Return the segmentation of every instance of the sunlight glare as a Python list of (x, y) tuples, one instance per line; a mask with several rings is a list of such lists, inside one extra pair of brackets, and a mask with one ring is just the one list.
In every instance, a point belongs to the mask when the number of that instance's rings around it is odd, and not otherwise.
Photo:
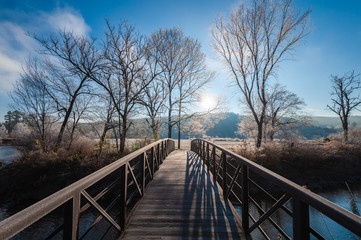
[(214, 98), (210, 96), (205, 96), (205, 95), (201, 97), (201, 99), (200, 104), (203, 109), (208, 110), (209, 110), (215, 107), (216, 103)]

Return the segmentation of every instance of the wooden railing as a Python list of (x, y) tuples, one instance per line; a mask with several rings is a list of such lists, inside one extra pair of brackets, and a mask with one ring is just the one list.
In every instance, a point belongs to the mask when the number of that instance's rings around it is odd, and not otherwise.
[[(260, 235), (263, 235), (265, 239), (285, 239), (306, 240), (310, 239), (310, 235), (317, 239), (327, 239), (310, 226), (310, 219), (309, 215), (311, 207), (323, 214), (358, 236), (361, 236), (361, 218), (350, 212), (312, 192), (261, 166), (247, 159), (217, 145), (201, 139), (196, 139), (191, 142), (191, 150), (198, 154), (209, 171), (213, 176), (213, 180), (223, 192), (223, 196), (230, 204), (238, 221), (242, 226), (247, 235), (251, 237), (255, 230), (258, 229)], [(287, 234), (282, 225), (279, 224), (271, 217), (277, 210), (282, 211), (291, 218), (292, 228)], [(268, 210), (255, 200), (258, 199), (251, 194), (260, 196), (261, 194), (269, 199), (273, 204)], [(261, 224), (268, 221), (277, 234), (270, 236)], [(261, 214), (257, 219), (250, 210), (252, 204), (252, 208)], [(241, 206), (241, 214), (235, 210), (234, 206)], [(287, 203), (291, 200), (291, 204)]]
[[(62, 237), (64, 239), (82, 239), (90, 235), (99, 235), (99, 239), (105, 238), (110, 239), (109, 235), (115, 236), (114, 239), (126, 229), (127, 222), (137, 204), (143, 195), (148, 184), (153, 178), (155, 172), (168, 154), (174, 150), (174, 141), (170, 139), (164, 139), (151, 144), (140, 149), (112, 163), (82, 179), (8, 218), (0, 223), (0, 239), (7, 239), (28, 230), (27, 228), (37, 224), (38, 220), (45, 218), (49, 215), (59, 219), (57, 226), (40, 227), (42, 232), (49, 230), (45, 237), (35, 236), (31, 236), (31, 231), (22, 239), (37, 238), (49, 239)], [(88, 211), (92, 211), (92, 214), (87, 214)]]

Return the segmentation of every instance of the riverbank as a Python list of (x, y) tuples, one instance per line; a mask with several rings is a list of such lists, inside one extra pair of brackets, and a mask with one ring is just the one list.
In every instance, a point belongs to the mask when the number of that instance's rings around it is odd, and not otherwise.
[[(277, 142), (264, 144), (261, 149), (255, 149), (251, 142), (244, 141), (228, 142), (222, 144), (215, 142), (251, 160), (252, 160), (277, 173), (291, 180), (316, 192), (345, 188), (345, 180), (352, 186), (361, 184), (361, 150), (359, 146), (349, 145), (333, 142), (302, 141), (295, 143), (285, 143)], [(19, 210), (36, 202), (61, 189), (117, 159), (121, 158), (118, 154), (109, 152), (100, 159), (89, 153), (74, 153), (68, 156), (60, 151), (56, 153), (34, 153), (21, 160), (8, 165), (0, 173), (0, 201), (5, 203), (13, 210)], [(188, 144), (189, 140), (185, 140), (182, 144)]]
[(261, 149), (256, 149), (245, 141), (229, 149), (267, 168), (292, 181), (313, 191), (317, 192), (329, 189), (345, 188), (345, 181), (352, 185), (360, 185), (361, 181), (361, 146), (352, 144), (344, 144), (340, 142), (332, 141), (300, 141), (296, 142), (276, 142), (264, 144)]
[(106, 148), (100, 157), (92, 147), (87, 151), (76, 151), (72, 152), (60, 148), (57, 152), (50, 152), (32, 151), (25, 153), (22, 159), (6, 165), (0, 172), (0, 207), (5, 204), (8, 210), (13, 213), (23, 209), (69, 185), (120, 158), (130, 151), (120, 155), (115, 149)]

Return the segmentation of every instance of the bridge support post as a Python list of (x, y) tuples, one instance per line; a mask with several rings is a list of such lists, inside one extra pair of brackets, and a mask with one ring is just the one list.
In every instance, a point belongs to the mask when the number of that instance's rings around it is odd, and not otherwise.
[(293, 215), (293, 234), (294, 240), (308, 240), (310, 239), (309, 228), (309, 206), (305, 203), (298, 199), (294, 198), (292, 199)]
[(209, 143), (207, 143), (206, 152), (207, 152), (206, 155), (206, 160), (207, 170), (210, 171), (210, 167), (209, 163), (210, 159), (209, 148)]
[(202, 149), (203, 157), (202, 155), (203, 162), (204, 164), (206, 160), (205, 145), (205, 141), (203, 141), (202, 144)]
[(223, 151), (221, 155), (222, 163), (222, 177), (223, 179), (222, 183), (223, 195), (225, 198), (226, 200), (227, 192), (227, 166), (226, 168), (227, 164), (227, 160), (226, 155)]
[(242, 227), (245, 232), (248, 233), (249, 227), (249, 205), (248, 200), (249, 194), (248, 175), (248, 167), (244, 165), (242, 165), (241, 170), (241, 183), (242, 191), (241, 195), (242, 207)]
[(154, 169), (155, 161), (155, 147), (152, 147), (151, 152), (151, 159), (152, 157), (151, 162), (151, 168), (152, 178), (153, 180), (154, 173), (155, 167)]
[(146, 175), (145, 171), (146, 165), (146, 152), (143, 152), (142, 157), (141, 155), (142, 160), (141, 171), (141, 175), (142, 183), (141, 181), (142, 187), (142, 193), (144, 197), (145, 191), (145, 181)]
[(125, 229), (127, 222), (127, 179), (128, 173), (127, 164), (125, 164), (121, 167), (120, 168), (120, 183), (121, 181), (120, 188), (120, 195), (121, 193), (120, 200), (120, 226), (123, 232)]
[(159, 143), (157, 147), (158, 148), (157, 157), (157, 164), (159, 170), (159, 166), (161, 163), (161, 159), (160, 161), (161, 155), (161, 144)]
[(203, 141), (199, 140), (198, 149), (200, 158), (202, 159), (202, 156), (203, 154), (201, 150), (202, 150), (201, 146), (202, 142)]
[(164, 159), (164, 142), (162, 142), (161, 145), (161, 159), (160, 163), (162, 164)]
[(212, 152), (212, 156), (213, 172), (213, 180), (215, 184), (216, 182), (216, 158), (215, 147), (213, 146)]
[(73, 240), (78, 239), (78, 235), (79, 229), (78, 230), (79, 222), (80, 201), (80, 192), (79, 194), (75, 196), (67, 202), (65, 203), (64, 210), (64, 222), (63, 239), (71, 239)]

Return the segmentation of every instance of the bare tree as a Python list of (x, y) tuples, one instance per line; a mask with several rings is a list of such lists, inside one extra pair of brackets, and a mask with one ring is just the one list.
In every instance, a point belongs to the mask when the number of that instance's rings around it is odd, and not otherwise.
[(149, 46), (144, 38), (136, 32), (134, 27), (124, 22), (120, 24), (115, 28), (107, 21), (107, 29), (105, 44), (104, 56), (106, 63), (104, 70), (105, 74), (103, 79), (96, 78), (96, 82), (105, 88), (113, 102), (118, 117), (119, 153), (124, 151), (126, 135), (132, 123), (130, 117), (135, 111), (140, 98), (144, 90), (153, 80), (157, 76), (156, 69), (157, 62), (149, 61)]
[(280, 63), (289, 54), (293, 52), (303, 38), (309, 33), (308, 28), (308, 22), (310, 9), (303, 13), (298, 12), (292, 5), (292, 0), (282, 0), (278, 1), (262, 0), (254, 0), (247, 6), (242, 4), (234, 11), (231, 14), (227, 22), (221, 16), (216, 22), (212, 34), (214, 38), (214, 48), (224, 60), (242, 94), (243, 100), (251, 112), (253, 119), (256, 123), (257, 127), (257, 131), (256, 148), (261, 146), (263, 127), (266, 116), (266, 110), (268, 101), (267, 96), (267, 89), (271, 77), (275, 74), (277, 67)]
[[(182, 64), (181, 68), (180, 76), (179, 80), (177, 84), (178, 96), (177, 102), (178, 112), (178, 118), (176, 122), (178, 130), (178, 148), (180, 148), (182, 121), (183, 121), (197, 115), (194, 111), (194, 104), (198, 101), (199, 90), (212, 80), (214, 76), (214, 73), (207, 70), (205, 63), (205, 55), (201, 51), (201, 45), (196, 41), (187, 38), (184, 42), (184, 60), (178, 64)], [(188, 109), (188, 107), (192, 107), (193, 109)], [(208, 111), (212, 111), (209, 108)]]
[(95, 98), (96, 104), (92, 104), (92, 109), (88, 117), (89, 121), (88, 123), (99, 138), (99, 144), (98, 142), (99, 148), (98, 157), (101, 156), (105, 142), (108, 131), (115, 128), (113, 123), (113, 119), (115, 112), (115, 108), (112, 100), (108, 97), (107, 93), (101, 93), (103, 92), (97, 94)]
[(80, 120), (85, 118), (84, 117), (90, 109), (91, 102), (94, 99), (92, 94), (88, 94), (86, 95), (82, 95), (78, 97), (76, 102), (75, 103), (69, 120), (71, 121), (69, 125), (68, 123), (69, 133), (69, 138), (68, 149), (70, 148), (74, 140), (74, 137)]
[(277, 83), (271, 88), (268, 99), (268, 104), (266, 114), (265, 127), (266, 129), (264, 138), (268, 137), (271, 141), (274, 139), (274, 135), (279, 131), (286, 131), (297, 128), (301, 124), (307, 122), (306, 117), (301, 115), (301, 111), (305, 104), (296, 94), (289, 91)]
[(69, 120), (78, 96), (90, 93), (91, 81), (92, 72), (99, 70), (101, 65), (99, 63), (101, 59), (95, 46), (95, 42), (85, 37), (76, 36), (68, 32), (61, 32), (58, 34), (52, 34), (47, 38), (33, 37), (41, 44), (42, 48), (41, 53), (52, 56), (46, 63), (47, 71), (49, 75), (48, 79), (49, 83), (48, 93), (55, 102), (57, 106), (58, 111), (62, 116), (62, 124), (57, 138), (56, 149), (60, 146)]
[(331, 80), (333, 87), (331, 94), (332, 98), (331, 97), (332, 105), (326, 105), (329, 109), (338, 115), (341, 121), (344, 132), (344, 141), (347, 142), (348, 138), (349, 123), (348, 121), (352, 111), (354, 110), (358, 110), (357, 107), (361, 104), (361, 100), (359, 96), (354, 96), (356, 90), (361, 89), (359, 74), (355, 74), (352, 70), (350, 73), (346, 73), (341, 78), (336, 75), (331, 75)]
[(166, 89), (162, 81), (154, 80), (149, 86), (145, 88), (143, 96), (140, 100), (140, 104), (142, 104), (146, 110), (146, 114), (149, 119), (145, 119), (148, 125), (152, 131), (154, 140), (159, 140), (159, 130), (163, 122), (162, 118), (162, 114), (165, 110), (164, 102), (167, 98)]
[(24, 118), (27, 125), (31, 127), (39, 138), (42, 151), (48, 151), (49, 137), (52, 125), (55, 121), (52, 116), (53, 112), (53, 104), (46, 87), (46, 75), (39, 67), (38, 61), (35, 59), (28, 59), (24, 68), (21, 76), (14, 85), (14, 90), (10, 95), (13, 102), (10, 106), (14, 109), (16, 109), (25, 114)]
[[(174, 125), (178, 125), (178, 138), (180, 138), (181, 122), (185, 119), (190, 117), (191, 115), (187, 114), (187, 116), (183, 115), (186, 105), (195, 102), (197, 98), (197, 91), (213, 78), (213, 73), (207, 71), (205, 64), (205, 56), (201, 51), (201, 44), (197, 41), (185, 36), (181, 28), (173, 28), (171, 29), (161, 29), (151, 35), (151, 39), (158, 47), (159, 55), (158, 53), (159, 63), (162, 69), (162, 73), (158, 76), (162, 79), (167, 90), (167, 103), (168, 117), (167, 121), (168, 133), (168, 137), (172, 138), (172, 129)], [(177, 111), (178, 119), (173, 119), (173, 113)]]
[(177, 99), (175, 91), (180, 80), (182, 71), (183, 61), (187, 57), (184, 53), (185, 45), (185, 41), (189, 41), (184, 35), (182, 29), (178, 28), (173, 28), (171, 29), (160, 29), (156, 32), (151, 35), (151, 40), (158, 48), (159, 63), (163, 70), (160, 76), (166, 87), (167, 93), (167, 107), (168, 117), (167, 121), (168, 133), (168, 137), (171, 138), (172, 136), (172, 127), (177, 123), (172, 119), (173, 112), (177, 103)]

